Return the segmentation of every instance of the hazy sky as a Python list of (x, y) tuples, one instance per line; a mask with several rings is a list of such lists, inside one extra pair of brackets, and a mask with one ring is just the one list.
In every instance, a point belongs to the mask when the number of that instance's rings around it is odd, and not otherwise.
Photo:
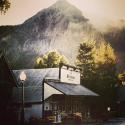
[[(82, 11), (84, 16), (89, 18), (92, 23), (100, 25), (104, 25), (108, 23), (106, 22), (112, 21), (116, 21), (121, 19), (125, 19), (125, 0), (68, 0), (69, 2), (73, 4), (77, 7)], [(53, 3), (57, 1), (58, 0), (10, 0), (11, 2), (11, 7), (7, 12), (5, 15), (0, 15), (0, 25), (11, 25), (20, 24), (24, 22), (25, 20), (34, 15), (39, 11), (43, 9), (44, 8), (46, 8), (53, 4)]]

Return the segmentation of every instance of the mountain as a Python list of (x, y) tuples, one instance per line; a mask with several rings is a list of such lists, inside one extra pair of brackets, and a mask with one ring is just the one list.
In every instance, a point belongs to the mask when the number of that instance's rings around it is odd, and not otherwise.
[(9, 62), (13, 69), (28, 68), (33, 68), (36, 58), (43, 55), (50, 50), (55, 50), (55, 49), (65, 56), (69, 59), (71, 63), (73, 63), (77, 53), (79, 44), (81, 41), (89, 35), (95, 30), (89, 22), (88, 23), (89, 20), (83, 16), (81, 11), (74, 6), (69, 3), (65, 0), (58, 0), (57, 2), (48, 8), (42, 10), (35, 15), (24, 22), (23, 24), (14, 26), (1, 26), (0, 29), (0, 49), (4, 50), (5, 53), (9, 61)]

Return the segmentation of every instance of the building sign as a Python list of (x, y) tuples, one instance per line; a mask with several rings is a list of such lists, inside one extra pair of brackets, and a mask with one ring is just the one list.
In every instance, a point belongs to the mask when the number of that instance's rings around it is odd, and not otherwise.
[(76, 84), (80, 84), (80, 71), (78, 69), (70, 68), (69, 68), (62, 66), (62, 68), (60, 70), (60, 81), (62, 82)]

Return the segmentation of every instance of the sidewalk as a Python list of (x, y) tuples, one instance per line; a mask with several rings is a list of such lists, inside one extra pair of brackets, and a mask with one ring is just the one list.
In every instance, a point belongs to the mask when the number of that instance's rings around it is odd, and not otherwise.
[(115, 119), (111, 119), (104, 123), (102, 124), (105, 125), (125, 125), (125, 118), (113, 118)]

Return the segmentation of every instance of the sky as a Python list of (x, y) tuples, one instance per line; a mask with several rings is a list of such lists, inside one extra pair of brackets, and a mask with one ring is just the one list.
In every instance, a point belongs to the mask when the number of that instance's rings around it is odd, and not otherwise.
[[(97, 26), (104, 26), (108, 24), (112, 24), (113, 22), (117, 22), (118, 20), (125, 19), (125, 0), (66, 0), (68, 1), (72, 4), (74, 5), (81, 10), (84, 16), (90, 19), (90, 22)], [(5, 15), (0, 15), (0, 25), (15, 25), (23, 23), (26, 20), (34, 15), (41, 10), (50, 6), (56, 2), (58, 0), (10, 0), (11, 4), (11, 8), (9, 9)]]

